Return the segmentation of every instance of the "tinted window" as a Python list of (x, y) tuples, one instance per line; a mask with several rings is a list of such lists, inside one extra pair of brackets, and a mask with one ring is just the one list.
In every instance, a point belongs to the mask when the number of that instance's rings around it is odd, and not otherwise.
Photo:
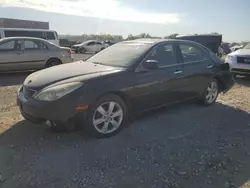
[(27, 31), (27, 37), (34, 37), (39, 38), (46, 39), (44, 35), (44, 32), (36, 31)]
[(127, 42), (123, 42), (111, 46), (96, 54), (88, 59), (87, 62), (94, 62), (107, 65), (113, 66), (128, 67), (134, 63), (145, 53), (153, 46), (150, 44)]
[(147, 58), (147, 60), (157, 60), (158, 62), (159, 67), (169, 65), (176, 64), (176, 59), (174, 54), (173, 45), (171, 44), (163, 44), (157, 47), (151, 52)]
[(95, 42), (95, 44), (99, 45), (103, 44), (100, 42)]
[(41, 38), (45, 38), (43, 32), (37, 31), (29, 31), (13, 30), (8, 30), (3, 32), (5, 32), (5, 37), (32, 37)]
[(184, 63), (188, 62), (199, 61), (206, 59), (204, 57), (201, 49), (195, 46), (187, 44), (180, 44), (179, 47), (180, 45), (181, 54), (182, 52), (183, 61)]
[(55, 40), (55, 36), (53, 32), (46, 32), (47, 40)]
[(96, 43), (94, 42), (90, 42), (86, 45), (91, 46), (89, 45), (94, 45)]
[(15, 51), (19, 50), (17, 51), (21, 50), (21, 41), (19, 40), (11, 40), (6, 42), (5, 42), (1, 44), (0, 45), (0, 51)]

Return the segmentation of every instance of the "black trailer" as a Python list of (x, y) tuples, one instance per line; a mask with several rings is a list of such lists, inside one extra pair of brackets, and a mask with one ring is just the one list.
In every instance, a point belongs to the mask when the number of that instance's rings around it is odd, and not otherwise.
[(210, 50), (216, 54), (218, 54), (218, 49), (222, 42), (222, 35), (218, 34), (205, 34), (203, 35), (192, 35), (178, 36), (176, 37), (177, 39), (188, 40), (196, 42), (201, 44), (205, 46), (210, 49)]

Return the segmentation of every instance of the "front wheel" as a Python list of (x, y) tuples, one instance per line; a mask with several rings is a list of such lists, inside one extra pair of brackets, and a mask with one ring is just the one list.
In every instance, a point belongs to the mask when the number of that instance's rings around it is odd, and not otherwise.
[(219, 85), (216, 79), (213, 79), (208, 85), (202, 97), (202, 101), (204, 105), (209, 105), (213, 104), (216, 100), (218, 96), (219, 92)]
[(99, 137), (107, 137), (112, 136), (119, 132), (123, 127), (126, 121), (127, 117), (127, 109), (126, 105), (122, 99), (116, 95), (110, 94), (109, 94), (102, 97), (98, 100), (97, 101), (89, 111), (87, 121), (87, 131), (92, 135), (90, 136)]

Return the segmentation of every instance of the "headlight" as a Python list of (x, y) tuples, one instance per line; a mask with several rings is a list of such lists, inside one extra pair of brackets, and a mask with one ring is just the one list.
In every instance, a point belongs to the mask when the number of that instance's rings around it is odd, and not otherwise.
[(236, 56), (233, 56), (227, 55), (227, 58), (226, 56), (225, 62), (231, 64), (232, 63), (236, 63)]
[(83, 83), (79, 82), (74, 82), (70, 83), (62, 84), (59, 85), (46, 87), (46, 88), (42, 90), (38, 93), (33, 96), (34, 99), (46, 101), (51, 101), (56, 100), (66, 95), (83, 86)]

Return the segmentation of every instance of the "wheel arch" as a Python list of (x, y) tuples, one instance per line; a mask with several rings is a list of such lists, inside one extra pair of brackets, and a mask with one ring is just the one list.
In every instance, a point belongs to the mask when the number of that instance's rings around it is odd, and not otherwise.
[(45, 66), (47, 66), (50, 61), (55, 60), (59, 61), (61, 65), (62, 63), (62, 62), (59, 58), (55, 57), (50, 57), (52, 58), (49, 58), (46, 62)]
[(131, 109), (131, 104), (129, 96), (124, 93), (125, 92), (119, 91), (110, 91), (102, 94), (98, 97), (97, 97), (96, 101), (97, 100), (102, 97), (106, 95), (112, 94), (117, 96), (121, 98), (127, 107), (129, 113)]
[(219, 92), (222, 92), (225, 88), (224, 84), (223, 83), (219, 77), (218, 76), (214, 76), (213, 79), (217, 80), (219, 87)]

